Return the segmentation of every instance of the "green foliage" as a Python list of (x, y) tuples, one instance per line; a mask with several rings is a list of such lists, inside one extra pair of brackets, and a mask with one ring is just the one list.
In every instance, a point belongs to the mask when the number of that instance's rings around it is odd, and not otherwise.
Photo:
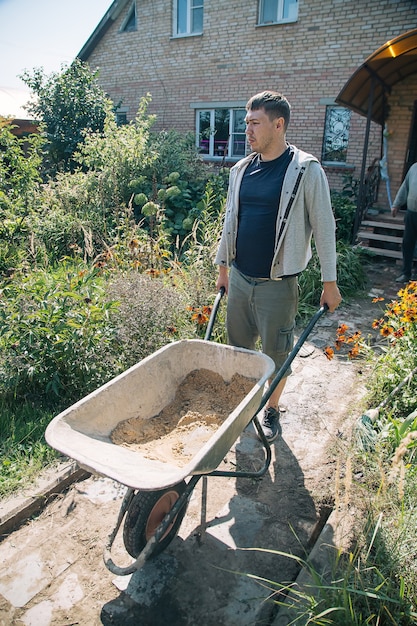
[(44, 439), (44, 432), (54, 413), (51, 407), (42, 406), (20, 399), (19, 403), (0, 401), (0, 431), (2, 435), (0, 441), (0, 498), (5, 497), (20, 488), (25, 488), (29, 482), (37, 478), (40, 472), (57, 457), (57, 453), (48, 446)]
[(184, 338), (189, 338), (192, 334), (192, 328), (187, 311), (187, 303), (184, 297), (173, 287), (169, 284), (165, 284), (162, 278), (158, 277), (152, 278), (146, 275), (132, 272), (120, 273), (109, 281), (106, 287), (106, 298), (107, 302), (118, 301), (118, 308), (111, 313), (110, 320), (115, 332), (118, 358), (123, 371), (170, 342)]
[(35, 68), (32, 73), (25, 72), (21, 77), (24, 83), (29, 87), (36, 97), (27, 107), (29, 112), (38, 120), (42, 121), (47, 141), (47, 157), (44, 165), (46, 170), (53, 175), (58, 171), (71, 171), (75, 168), (74, 154), (78, 145), (83, 143), (85, 132), (99, 132), (103, 130), (106, 117), (112, 110), (112, 104), (98, 84), (96, 80), (98, 72), (92, 73), (87, 64), (77, 59), (69, 66), (63, 66), (60, 73), (53, 73), (46, 77), (42, 68)]
[(267, 550), (272, 556), (284, 557), (295, 561), (298, 567), (303, 568), (303, 581), (301, 587), (296, 583), (289, 582), (285, 584), (259, 577), (253, 574), (247, 575), (264, 587), (269, 588), (276, 604), (285, 608), (285, 619), (291, 618), (290, 624), (309, 624), (317, 626), (379, 626), (383, 624), (387, 626), (412, 626), (417, 616), (412, 603), (407, 596), (403, 574), (394, 560), (395, 556), (384, 550), (385, 543), (381, 540), (379, 522), (375, 525), (371, 518), (365, 529), (364, 543), (345, 553), (334, 550), (333, 555), (329, 552), (333, 566), (331, 571), (317, 569), (312, 560), (276, 550)]
[[(398, 299), (387, 304), (383, 316), (374, 322), (374, 327), (379, 329), (381, 337), (385, 338), (385, 343), (382, 347), (382, 354), (375, 360), (369, 380), (369, 394), (368, 401), (371, 406), (378, 406), (406, 376), (417, 368), (417, 282), (412, 282), (399, 292)], [(394, 417), (402, 418), (412, 412), (417, 405), (417, 381), (415, 376), (411, 376), (408, 384), (403, 387), (400, 392), (394, 395), (387, 407)]]
[[(338, 286), (343, 297), (348, 298), (356, 294), (366, 286), (366, 279), (364, 259), (366, 258), (366, 253), (360, 248), (356, 247), (352, 247), (340, 240), (336, 242)], [(300, 292), (299, 311), (299, 317), (304, 318), (310, 316), (313, 310), (317, 309), (319, 303), (322, 290), (321, 270), (318, 255), (313, 242), (313, 255), (306, 269), (299, 277)]]
[(71, 400), (80, 398), (106, 380), (115, 367), (118, 351), (110, 350), (110, 359), (102, 359), (107, 346), (111, 346), (114, 336), (108, 322), (109, 314), (115, 304), (103, 302), (103, 287), (96, 270), (63, 262), (54, 272), (36, 271), (5, 286), (2, 290), (0, 301), (0, 390), (4, 397), (64, 397)]
[(41, 180), (39, 170), (41, 159), (42, 138), (38, 135), (31, 135), (24, 140), (17, 137), (12, 133), (12, 126), (6, 120), (0, 121), (0, 275), (7, 275), (24, 260), (24, 243), (27, 231), (26, 219), (36, 202), (36, 194)]
[[(138, 221), (143, 217), (149, 217), (149, 202), (158, 209), (153, 211), (153, 216), (158, 212), (163, 229), (171, 242), (171, 246), (181, 247), (184, 240), (191, 231), (194, 221), (199, 215), (198, 204), (204, 192), (205, 185), (210, 175), (210, 169), (202, 160), (195, 145), (194, 134), (184, 134), (172, 130), (150, 134), (149, 139), (149, 150), (156, 156), (149, 167), (144, 168), (143, 176), (131, 181), (131, 188), (134, 194), (133, 202), (135, 210), (135, 216)], [(152, 232), (154, 226), (152, 220), (145, 220), (145, 227)]]
[(331, 198), (333, 210), (336, 222), (336, 237), (338, 241), (341, 241), (347, 244), (350, 243), (352, 236), (352, 231), (356, 209), (356, 205), (354, 201), (343, 192), (331, 191)]

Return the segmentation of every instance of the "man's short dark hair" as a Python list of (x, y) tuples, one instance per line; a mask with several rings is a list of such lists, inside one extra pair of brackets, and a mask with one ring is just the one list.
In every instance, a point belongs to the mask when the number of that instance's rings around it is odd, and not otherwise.
[(287, 128), (290, 120), (291, 107), (287, 99), (280, 93), (272, 91), (263, 91), (250, 98), (246, 105), (246, 110), (258, 110), (263, 108), (270, 119), (272, 120), (278, 117), (283, 117), (285, 129)]

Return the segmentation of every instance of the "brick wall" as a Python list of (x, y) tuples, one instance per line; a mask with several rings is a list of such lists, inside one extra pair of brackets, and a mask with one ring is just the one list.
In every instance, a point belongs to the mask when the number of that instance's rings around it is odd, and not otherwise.
[[(141, 0), (137, 5), (137, 32), (120, 33), (119, 29), (130, 7), (129, 3), (92, 52), (88, 60), (92, 68), (100, 68), (99, 80), (114, 102), (122, 100), (130, 119), (135, 116), (140, 98), (148, 92), (153, 95), (149, 112), (158, 114), (155, 129), (174, 128), (180, 131), (195, 130), (195, 113), (189, 103), (240, 101), (245, 102), (253, 94), (267, 88), (279, 90), (287, 96), (292, 105), (292, 119), (288, 132), (288, 140), (321, 158), (325, 111), (324, 99), (334, 99), (355, 70), (372, 53), (387, 41), (417, 26), (417, 3), (413, 0), (381, 0), (370, 2), (351, 0), (299, 0), (298, 22), (288, 24), (256, 27), (258, 0), (204, 0), (204, 35), (172, 39), (172, 0)], [(353, 166), (348, 172), (359, 179), (366, 119), (353, 113), (347, 162)], [(396, 113), (395, 127), (401, 123), (401, 133), (407, 134), (410, 111), (397, 111), (407, 90), (404, 86), (392, 93), (392, 112)], [(381, 128), (373, 124), (371, 132), (368, 161), (380, 155)], [(396, 185), (404, 160), (399, 145), (394, 153), (393, 176)], [(328, 173), (332, 188), (340, 187), (346, 170), (339, 171), (332, 168)], [(416, 81), (411, 84), (417, 99)]]

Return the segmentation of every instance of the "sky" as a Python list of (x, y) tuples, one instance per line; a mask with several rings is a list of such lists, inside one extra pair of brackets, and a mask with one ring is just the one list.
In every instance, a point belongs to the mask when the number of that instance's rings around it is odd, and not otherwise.
[(42, 67), (46, 74), (60, 71), (63, 64), (67, 65), (71, 63), (88, 39), (112, 3), (112, 0), (0, 0), (0, 87), (27, 90), (26, 85), (17, 76), (26, 69), (30, 72), (36, 67)]

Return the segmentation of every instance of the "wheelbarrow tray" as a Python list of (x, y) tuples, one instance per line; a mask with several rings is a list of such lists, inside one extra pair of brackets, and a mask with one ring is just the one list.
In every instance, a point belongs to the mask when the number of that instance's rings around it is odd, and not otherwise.
[[(126, 486), (142, 490), (154, 490), (169, 487), (194, 474), (206, 474), (216, 469), (226, 454), (256, 413), (261, 401), (266, 381), (273, 375), (274, 363), (270, 358), (262, 353), (203, 340), (196, 339), (176, 341), (163, 347), (85, 397), (55, 417), (47, 427), (45, 437), (49, 445), (77, 462), (89, 471), (109, 477)], [(178, 387), (189, 373), (202, 368), (218, 373), (228, 383), (235, 373), (254, 380), (254, 385), (246, 396), (189, 461), (181, 466), (165, 459), (147, 458), (145, 453), (135, 449), (114, 444), (111, 439), (112, 430), (122, 421), (139, 416), (143, 419), (151, 419), (175, 398)]]

